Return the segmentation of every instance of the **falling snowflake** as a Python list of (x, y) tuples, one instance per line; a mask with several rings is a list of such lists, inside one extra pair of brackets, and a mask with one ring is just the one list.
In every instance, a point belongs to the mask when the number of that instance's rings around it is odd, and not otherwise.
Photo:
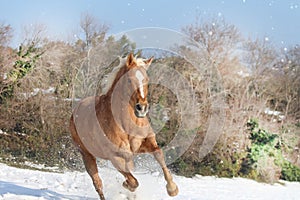
[(290, 9), (293, 10), (298, 8), (298, 4), (290, 4)]

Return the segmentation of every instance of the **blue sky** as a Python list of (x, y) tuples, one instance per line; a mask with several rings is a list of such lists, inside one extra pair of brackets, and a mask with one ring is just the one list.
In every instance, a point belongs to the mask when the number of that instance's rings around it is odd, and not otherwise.
[(274, 43), (281, 46), (288, 46), (300, 44), (300, 0), (194, 0), (187, 0), (183, 1), (169, 0), (130, 0), (124, 1), (110, 0), (53, 0), (49, 1), (35, 0), (1, 0), (0, 15), (0, 21), (13, 26), (15, 39), (14, 44), (21, 42), (22, 36), (22, 27), (38, 23), (47, 25), (47, 34), (53, 38), (60, 38), (65, 40), (69, 40), (80, 31), (79, 27), (80, 17), (82, 13), (87, 12), (98, 18), (102, 22), (110, 26), (110, 33), (114, 34), (135, 28), (148, 27), (160, 27), (172, 29), (180, 31), (182, 27), (195, 22), (196, 16), (199, 16), (203, 18), (222, 17), (229, 23), (235, 25), (245, 37), (253, 37), (268, 38), (270, 42)]

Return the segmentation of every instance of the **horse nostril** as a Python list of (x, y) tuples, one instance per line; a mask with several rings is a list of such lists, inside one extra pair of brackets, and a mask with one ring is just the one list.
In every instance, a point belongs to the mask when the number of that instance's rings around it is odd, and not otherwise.
[(135, 106), (137, 111), (142, 111), (142, 107), (141, 104), (137, 103), (139, 104), (135, 104), (137, 105)]

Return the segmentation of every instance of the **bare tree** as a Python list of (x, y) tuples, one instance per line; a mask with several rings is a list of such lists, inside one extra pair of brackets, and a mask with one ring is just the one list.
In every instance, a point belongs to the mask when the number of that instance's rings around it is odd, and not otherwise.
[(252, 74), (256, 76), (256, 77), (262, 75), (266, 70), (270, 69), (274, 66), (277, 61), (278, 56), (278, 52), (276, 50), (269, 41), (265, 39), (261, 40), (262, 39), (257, 39), (253, 40), (249, 39), (243, 44), (243, 49), (245, 53), (243, 57), (243, 61), (247, 66), (247, 67), (251, 69)]
[(300, 57), (300, 51), (299, 47), (295, 46), (288, 51), (284, 51), (282, 54), (282, 59), (278, 60), (272, 69), (271, 77), (269, 81), (270, 85), (269, 90), (269, 95), (272, 100), (272, 105), (274, 108), (284, 112), (285, 117), (293, 117), (299, 120), (300, 116)]
[(7, 45), (10, 41), (12, 37), (12, 29), (10, 25), (6, 25), (3, 23), (1, 23), (0, 26), (0, 47), (3, 47)]
[(224, 59), (226, 59), (235, 52), (238, 45), (241, 40), (241, 36), (237, 28), (233, 25), (226, 23), (224, 19), (220, 18), (215, 18), (202, 22), (200, 18), (196, 18), (196, 23), (183, 27), (183, 32), (185, 33), (199, 43), (207, 55), (210, 60), (218, 64), (224, 63)]
[(9, 47), (8, 46), (9, 43), (12, 37), (12, 29), (10, 25), (7, 25), (3, 23), (1, 23), (0, 26), (0, 103), (1, 105), (2, 94), (5, 89), (6, 85), (7, 74), (8, 70), (12, 67), (14, 60), (14, 56), (13, 49)]
[(85, 40), (85, 44), (87, 49), (91, 46), (93, 42), (96, 42), (100, 40), (100, 42), (103, 41), (105, 35), (108, 29), (108, 27), (107, 25), (102, 23), (95, 17), (88, 13), (85, 13), (81, 15), (80, 26), (84, 33)]
[(47, 39), (46, 35), (47, 27), (46, 25), (39, 23), (35, 23), (37, 24), (32, 24), (23, 26), (23, 41), (21, 45), (24, 46), (28, 46), (33, 45), (36, 47), (40, 47), (47, 43)]
[(264, 39), (257, 39), (253, 40), (249, 39), (243, 43), (243, 47), (242, 62), (250, 71), (251, 76), (249, 78), (247, 85), (247, 90), (248, 96), (255, 97), (256, 101), (261, 100), (259, 101), (265, 102), (260, 110), (263, 111), (267, 105), (265, 104), (270, 100), (268, 95), (270, 88), (269, 80), (271, 76), (270, 72), (277, 61), (278, 55), (277, 49), (268, 41)]
[[(12, 29), (10, 25), (7, 25), (3, 23), (0, 23), (0, 74), (2, 73), (3, 73), (4, 69), (5, 68), (11, 63), (12, 63), (11, 59), (12, 55), (12, 49), (8, 48), (8, 45), (12, 37)], [(0, 81), (3, 77), (0, 76)]]

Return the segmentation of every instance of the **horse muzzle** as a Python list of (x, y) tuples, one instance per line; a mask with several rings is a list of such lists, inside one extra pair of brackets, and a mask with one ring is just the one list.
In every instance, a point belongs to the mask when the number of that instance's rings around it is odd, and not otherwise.
[(142, 104), (138, 103), (135, 105), (135, 109), (134, 107), (136, 117), (141, 118), (147, 117), (146, 116), (149, 111), (149, 105), (147, 104)]

